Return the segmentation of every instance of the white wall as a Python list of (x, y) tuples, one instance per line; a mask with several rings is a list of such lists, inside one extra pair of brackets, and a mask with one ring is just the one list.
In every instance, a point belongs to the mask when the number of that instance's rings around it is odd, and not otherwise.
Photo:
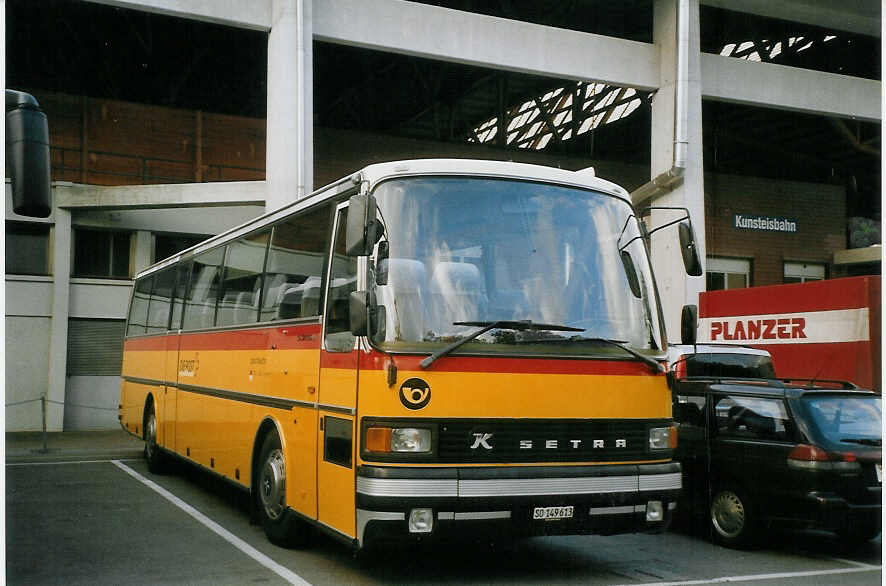
[[(5, 323), (5, 377), (6, 431), (33, 431), (42, 429), (42, 417), (40, 398), (44, 396), (48, 385), (48, 365), (50, 330), (50, 317), (16, 316), (6, 316)], [(12, 297), (7, 290), (7, 303)]]
[(119, 376), (72, 376), (67, 379), (66, 390), (66, 405), (64, 413), (64, 430), (110, 430), (119, 428), (117, 407), (120, 401), (121, 380)]

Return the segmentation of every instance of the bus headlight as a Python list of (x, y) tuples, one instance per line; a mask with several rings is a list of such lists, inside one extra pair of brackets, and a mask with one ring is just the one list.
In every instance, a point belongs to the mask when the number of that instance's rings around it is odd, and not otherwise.
[(432, 449), (432, 436), (431, 429), (425, 428), (399, 427), (368, 427), (366, 431), (365, 449), (370, 452), (379, 453), (430, 453)]
[(660, 428), (651, 428), (649, 431), (649, 448), (653, 450), (676, 449), (677, 445), (677, 429), (673, 426)]

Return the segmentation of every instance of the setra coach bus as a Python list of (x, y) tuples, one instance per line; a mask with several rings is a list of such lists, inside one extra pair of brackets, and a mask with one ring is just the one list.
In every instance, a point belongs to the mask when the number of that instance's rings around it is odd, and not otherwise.
[[(682, 482), (679, 464), (671, 460), (677, 442), (665, 369), (666, 336), (643, 229), (623, 188), (584, 173), (509, 162), (428, 159), (371, 165), (294, 203), (210, 239), (138, 273), (133, 287), (124, 350), (120, 418), (123, 428), (144, 439), (148, 467), (156, 473), (170, 456), (186, 459), (250, 491), (258, 518), (272, 543), (302, 546), (317, 527), (358, 548), (382, 536), (599, 534), (662, 530), (670, 520)], [(699, 272), (690, 223), (680, 220), (681, 242), (689, 274)]]

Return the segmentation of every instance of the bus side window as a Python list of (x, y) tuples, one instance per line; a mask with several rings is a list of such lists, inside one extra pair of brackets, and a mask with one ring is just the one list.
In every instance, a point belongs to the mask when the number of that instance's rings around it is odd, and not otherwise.
[(222, 263), (224, 258), (225, 247), (220, 247), (200, 254), (194, 258), (191, 278), (187, 294), (185, 298), (183, 329), (188, 330), (214, 327), (216, 306), (220, 284)]
[(326, 350), (333, 352), (348, 352), (353, 350), (356, 338), (350, 331), (349, 308), (349, 297), (351, 292), (356, 291), (357, 267), (357, 258), (347, 256), (345, 237), (348, 209), (344, 208), (339, 212), (337, 232), (331, 262), (330, 281), (328, 285), (328, 294), (324, 321), (326, 325)]
[(254, 323), (258, 318), (259, 301), (262, 285), (262, 275), (267, 247), (270, 237), (270, 228), (240, 239), (228, 245), (225, 262), (223, 288), (219, 303), (216, 324), (220, 326)]
[(162, 270), (155, 275), (150, 302), (148, 307), (147, 324), (147, 333), (165, 333), (168, 327), (170, 304), (176, 277), (176, 267), (172, 266)]
[(182, 313), (184, 296), (188, 288), (192, 265), (190, 261), (180, 263), (177, 268), (177, 277), (174, 297), (172, 303), (172, 316), (170, 325), (170, 329), (177, 330), (182, 327)]
[(268, 254), (262, 296), (260, 321), (265, 321), (318, 316), (320, 312), (322, 270), (330, 229), (330, 205), (325, 205), (290, 218), (274, 226), (273, 234)]
[(149, 301), (153, 280), (153, 274), (147, 277), (137, 280), (135, 284), (128, 317), (127, 336), (132, 335), (145, 334), (146, 328)]

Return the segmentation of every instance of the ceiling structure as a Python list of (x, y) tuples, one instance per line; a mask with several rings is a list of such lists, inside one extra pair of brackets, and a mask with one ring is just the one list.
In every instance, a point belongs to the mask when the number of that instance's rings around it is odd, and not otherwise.
[[(556, 154), (649, 166), (652, 92), (588, 82), (579, 82), (505, 72), (320, 42), (314, 42), (314, 118), (317, 126), (445, 142), (476, 143), (503, 149), (534, 149)], [(7, 0), (7, 77), (9, 85), (259, 117), (265, 116), (267, 37), (263, 33), (80, 2), (35, 3), (24, 0)], [(706, 171), (844, 184), (848, 188), (850, 216), (879, 214), (881, 137), (879, 125), (705, 100), (702, 106)], [(701, 45), (704, 52), (878, 80), (882, 78), (879, 38), (705, 6), (701, 6)], [(634, 0), (616, 3), (599, 0), (437, 0), (424, 3), (644, 42), (652, 42), (652, 0)], [(798, 92), (815, 90), (798, 86)]]

